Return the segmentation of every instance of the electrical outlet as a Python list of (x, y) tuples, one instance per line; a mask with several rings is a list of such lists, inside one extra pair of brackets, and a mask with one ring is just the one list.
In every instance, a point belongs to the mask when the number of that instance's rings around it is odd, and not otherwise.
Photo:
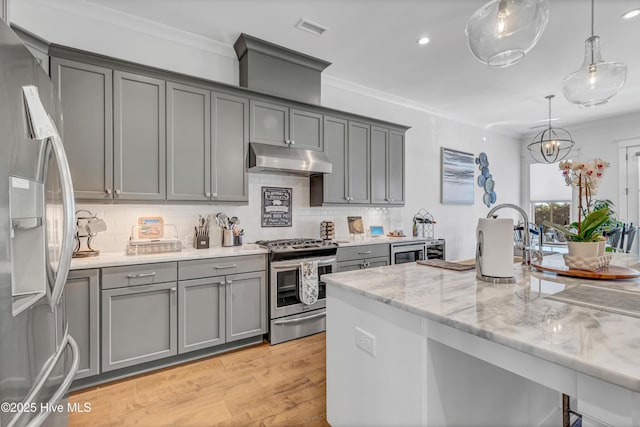
[(360, 328), (356, 326), (355, 331), (355, 338), (356, 346), (375, 357), (376, 355), (376, 337)]

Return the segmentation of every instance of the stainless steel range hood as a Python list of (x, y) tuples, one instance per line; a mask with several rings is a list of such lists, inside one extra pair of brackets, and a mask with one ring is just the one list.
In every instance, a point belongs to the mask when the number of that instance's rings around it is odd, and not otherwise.
[(260, 172), (309, 176), (315, 174), (328, 173), (332, 173), (332, 165), (325, 153), (316, 151), (256, 143), (250, 143), (249, 168), (249, 172)]

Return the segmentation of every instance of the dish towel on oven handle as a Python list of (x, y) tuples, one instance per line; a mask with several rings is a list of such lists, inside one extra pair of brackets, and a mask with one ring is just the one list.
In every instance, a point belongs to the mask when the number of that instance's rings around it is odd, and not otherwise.
[(299, 299), (303, 304), (310, 305), (314, 304), (317, 301), (319, 292), (318, 281), (318, 266), (317, 261), (303, 261), (301, 264), (301, 280), (298, 295)]

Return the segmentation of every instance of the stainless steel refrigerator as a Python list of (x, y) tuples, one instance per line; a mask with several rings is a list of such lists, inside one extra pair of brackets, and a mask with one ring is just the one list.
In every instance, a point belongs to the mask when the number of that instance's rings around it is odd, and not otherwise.
[(55, 129), (60, 126), (61, 117), (52, 83), (23, 43), (4, 22), (0, 20), (0, 427), (15, 426), (66, 425), (68, 418), (67, 396), (68, 390), (78, 368), (79, 357), (76, 343), (68, 334), (63, 293), (72, 254), (75, 211), (70, 173), (61, 140)]

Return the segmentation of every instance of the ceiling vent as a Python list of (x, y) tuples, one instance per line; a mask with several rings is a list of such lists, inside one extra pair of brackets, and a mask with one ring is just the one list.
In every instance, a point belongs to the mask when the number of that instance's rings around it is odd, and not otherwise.
[(314, 22), (310, 21), (305, 18), (301, 18), (299, 22), (297, 23), (295, 27), (302, 30), (313, 34), (317, 36), (323, 35), (328, 29), (328, 28), (324, 26)]

